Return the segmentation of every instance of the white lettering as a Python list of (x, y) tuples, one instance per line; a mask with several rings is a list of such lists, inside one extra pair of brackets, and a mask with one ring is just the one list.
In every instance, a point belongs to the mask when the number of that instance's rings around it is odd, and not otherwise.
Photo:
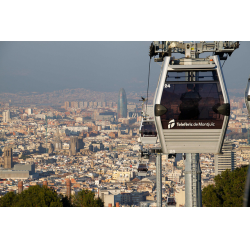
[(185, 126), (200, 127), (214, 127), (215, 125), (215, 123), (211, 122), (206, 123), (200, 122), (198, 123), (194, 122), (196, 123), (192, 123), (188, 122), (190, 123), (184, 122), (177, 122), (177, 126)]

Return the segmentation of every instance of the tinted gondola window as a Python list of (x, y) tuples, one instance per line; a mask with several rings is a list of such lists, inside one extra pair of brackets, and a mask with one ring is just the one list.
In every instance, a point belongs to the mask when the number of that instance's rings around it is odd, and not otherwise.
[(141, 171), (147, 172), (148, 170), (148, 168), (146, 164), (139, 164), (138, 169), (139, 173)]
[(209, 71), (169, 71), (167, 74), (166, 82), (173, 81), (218, 81), (218, 76), (216, 71), (215, 70), (211, 70)]
[(155, 125), (153, 121), (149, 122), (145, 122), (145, 120), (142, 124), (141, 129), (141, 136), (144, 137), (157, 137), (157, 134)]
[(168, 111), (163, 115), (161, 117), (162, 124), (164, 129), (168, 128), (169, 121), (174, 120), (176, 125), (177, 120), (178, 121), (177, 126), (171, 126), (171, 128), (180, 129), (188, 128), (189, 129), (217, 129), (222, 127), (224, 116), (215, 112), (214, 109), (224, 103), (222, 93), (216, 71), (188, 71), (186, 72), (168, 72), (168, 77), (164, 87), (161, 102), (162, 105), (166, 107)]

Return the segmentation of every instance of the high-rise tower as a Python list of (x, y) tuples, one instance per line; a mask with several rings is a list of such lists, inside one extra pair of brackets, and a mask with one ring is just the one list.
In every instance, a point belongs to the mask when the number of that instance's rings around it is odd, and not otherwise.
[(127, 99), (125, 91), (122, 87), (119, 92), (118, 100), (117, 111), (117, 118), (127, 118)]
[(4, 153), (4, 168), (12, 168), (13, 164), (13, 157), (12, 148), (6, 147), (5, 146)]
[(222, 147), (222, 155), (215, 155), (215, 175), (221, 174), (221, 172), (226, 170), (227, 169), (231, 170), (232, 171), (235, 169), (236, 165), (236, 152), (234, 148), (234, 144), (232, 142), (225, 140)]
[(6, 122), (4, 123), (9, 122), (10, 118), (10, 111), (8, 110), (6, 111), (5, 111), (1, 114), (3, 114), (3, 122)]
[(70, 137), (70, 153), (73, 157), (74, 154), (75, 156), (77, 152), (80, 152), (80, 149), (83, 149), (85, 145), (85, 143), (83, 141), (83, 137), (79, 136), (80, 137), (75, 136), (71, 136), (73, 137)]

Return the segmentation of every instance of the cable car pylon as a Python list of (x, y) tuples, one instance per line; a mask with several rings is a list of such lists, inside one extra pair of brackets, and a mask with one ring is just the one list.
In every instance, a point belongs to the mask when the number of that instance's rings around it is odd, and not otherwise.
[[(243, 200), (243, 206), (246, 207), (250, 207), (250, 168), (248, 165), (248, 170), (246, 182), (245, 186), (245, 190)], [(249, 76), (245, 92), (245, 103), (248, 113), (248, 138), (247, 142), (249, 146), (249, 128), (250, 110), (250, 74)]]

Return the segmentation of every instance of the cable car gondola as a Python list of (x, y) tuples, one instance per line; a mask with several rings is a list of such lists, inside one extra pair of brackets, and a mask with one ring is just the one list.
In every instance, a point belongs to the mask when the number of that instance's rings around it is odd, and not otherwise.
[(154, 120), (152, 119), (148, 119), (147, 121), (144, 117), (141, 122), (140, 128), (139, 133), (140, 131), (140, 140), (142, 144), (156, 144), (157, 140), (157, 134)]
[(250, 116), (250, 77), (249, 75), (247, 86), (245, 92), (245, 102), (248, 112), (248, 116)]
[(230, 108), (229, 99), (221, 66), (219, 56), (216, 55), (206, 59), (200, 59), (184, 58), (177, 60), (168, 56), (164, 57), (161, 73), (156, 91), (154, 102), (155, 108), (155, 122), (163, 153), (221, 153), (221, 149), (228, 123), (230, 114)]
[(139, 163), (138, 166), (138, 176), (146, 176), (147, 175), (148, 167), (146, 163)]
[(167, 197), (167, 205), (170, 206), (176, 206), (176, 202), (174, 197)]

